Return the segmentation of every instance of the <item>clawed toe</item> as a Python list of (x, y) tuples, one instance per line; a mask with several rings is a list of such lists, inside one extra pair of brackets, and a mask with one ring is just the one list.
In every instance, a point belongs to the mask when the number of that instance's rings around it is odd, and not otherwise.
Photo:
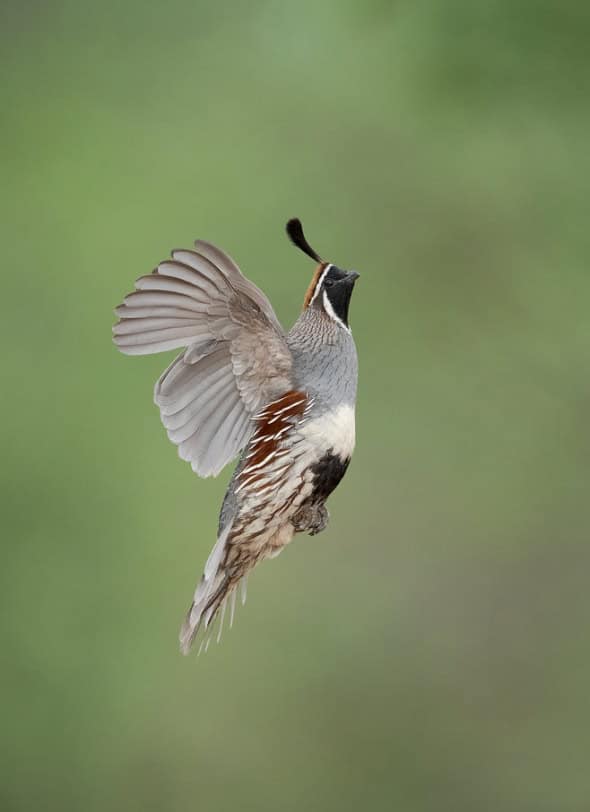
[(329, 513), (325, 505), (312, 504), (304, 506), (298, 511), (293, 520), (293, 526), (297, 532), (305, 532), (312, 536), (316, 535), (325, 529), (329, 520)]

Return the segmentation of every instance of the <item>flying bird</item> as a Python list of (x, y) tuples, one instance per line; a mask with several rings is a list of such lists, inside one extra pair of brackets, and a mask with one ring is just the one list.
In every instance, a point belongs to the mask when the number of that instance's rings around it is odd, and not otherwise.
[(126, 355), (142, 355), (182, 348), (181, 354), (165, 370), (155, 385), (154, 397), (170, 440), (177, 445), (179, 454), (201, 477), (216, 476), (234, 457), (240, 456), (222, 503), (217, 537), (180, 633), (181, 651), (187, 654), (200, 629), (207, 642), (218, 617), (220, 636), (227, 605), (233, 618), (237, 586), (261, 560), (276, 557), (298, 532), (314, 535), (325, 529), (329, 516), (325, 502), (345, 474), (355, 445), (355, 408), (358, 363), (356, 349), (348, 321), (350, 299), (358, 274), (325, 261), (307, 243), (300, 220), (294, 217), (285, 226), (291, 241), (317, 263), (299, 318), (288, 333), (284, 332), (265, 294), (242, 274), (238, 266), (224, 251), (199, 239), (192, 250), (176, 250), (150, 274), (140, 277), (115, 313), (120, 318), (113, 329), (115, 345)]

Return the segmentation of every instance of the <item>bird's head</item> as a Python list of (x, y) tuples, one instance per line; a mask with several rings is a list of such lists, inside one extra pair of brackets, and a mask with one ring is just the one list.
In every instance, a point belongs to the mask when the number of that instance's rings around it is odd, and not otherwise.
[(348, 313), (350, 301), (355, 282), (359, 275), (356, 271), (348, 271), (341, 269), (332, 263), (326, 262), (310, 246), (305, 237), (301, 222), (297, 217), (288, 221), (286, 228), (288, 236), (295, 245), (318, 263), (304, 299), (304, 309), (312, 307), (322, 310), (326, 315), (344, 329), (349, 330), (348, 319)]

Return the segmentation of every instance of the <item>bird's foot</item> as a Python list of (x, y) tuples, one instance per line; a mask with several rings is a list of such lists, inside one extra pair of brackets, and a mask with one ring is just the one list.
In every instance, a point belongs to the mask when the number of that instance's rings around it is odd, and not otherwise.
[(325, 529), (329, 521), (329, 514), (328, 510), (324, 504), (306, 504), (299, 509), (291, 521), (296, 532), (306, 532), (312, 536), (317, 534)]

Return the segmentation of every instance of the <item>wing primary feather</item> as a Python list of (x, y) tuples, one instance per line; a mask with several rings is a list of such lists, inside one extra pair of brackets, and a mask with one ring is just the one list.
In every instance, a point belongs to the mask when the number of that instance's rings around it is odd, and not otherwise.
[[(199, 417), (203, 408), (210, 396), (214, 396), (218, 388), (233, 384), (235, 389), (235, 382), (227, 370), (222, 368), (215, 375), (215, 379), (208, 380), (207, 387), (195, 394), (195, 397), (189, 401), (186, 405), (176, 411), (172, 411), (162, 412), (162, 421), (167, 430), (172, 430), (179, 429), (193, 419)], [(169, 409), (174, 408), (170, 404)]]
[(186, 339), (182, 338), (154, 341), (150, 343), (129, 345), (124, 345), (119, 342), (118, 337), (114, 337), (114, 342), (122, 353), (128, 355), (141, 355), (154, 354), (180, 348), (185, 347), (187, 343)]
[(199, 461), (197, 469), (205, 475), (211, 475), (216, 476), (224, 466), (224, 461), (228, 456), (234, 457), (239, 449), (229, 446), (226, 439), (229, 426), (225, 424), (229, 419), (235, 403), (228, 398), (228, 405), (223, 409), (213, 411), (200, 426), (201, 438), (198, 457)]
[(135, 284), (138, 291), (158, 291), (174, 293), (193, 299), (209, 306), (215, 299), (204, 289), (175, 276), (169, 275), (162, 273), (157, 273), (140, 277)]
[(124, 299), (124, 304), (132, 308), (169, 306), (184, 309), (198, 313), (207, 313), (208, 302), (200, 302), (195, 298), (167, 290), (136, 290), (128, 294)]
[(200, 289), (213, 299), (220, 297), (226, 297), (228, 294), (228, 284), (226, 280), (216, 283), (207, 275), (192, 267), (176, 260), (167, 260), (159, 264), (157, 270), (158, 276), (166, 276), (172, 278), (176, 278)]
[(202, 358), (198, 364), (189, 365), (184, 362), (184, 355), (180, 355), (163, 374), (156, 385), (156, 393), (163, 397), (175, 394), (172, 389), (182, 383), (192, 385), (196, 376), (201, 375), (213, 368), (224, 365), (227, 349), (224, 344), (219, 344), (215, 342), (211, 351)]
[(201, 254), (197, 251), (189, 249), (175, 249), (172, 253), (173, 258), (185, 265), (192, 268), (215, 284), (220, 290), (225, 291), (231, 286), (228, 279), (228, 275), (223, 268), (206, 256)]
[(197, 364), (191, 366), (184, 363), (182, 357), (178, 358), (179, 363), (173, 365), (164, 373), (165, 377), (160, 379), (155, 389), (154, 399), (164, 415), (172, 415), (178, 413), (204, 392), (210, 381), (215, 382), (221, 377), (230, 376), (232, 371), (227, 368), (225, 360), (225, 354), (222, 350), (206, 356)]
[(219, 409), (219, 405), (235, 391), (235, 383), (232, 378), (223, 377), (217, 384), (211, 387), (206, 393), (195, 414), (184, 423), (177, 428), (167, 428), (169, 438), (176, 444), (182, 443), (190, 438), (198, 429), (202, 429), (204, 423), (212, 413)]
[(231, 410), (212, 439), (208, 452), (210, 458), (219, 460), (223, 459), (229, 454), (235, 456), (246, 444), (249, 438), (247, 435), (244, 439), (238, 440), (236, 429), (240, 427), (242, 416), (242, 405), (237, 396)]
[(176, 317), (170, 318), (150, 317), (139, 319), (125, 319), (113, 326), (113, 335), (125, 335), (137, 333), (144, 333), (153, 330), (176, 327), (187, 327), (191, 325), (195, 325), (194, 315), (188, 318), (180, 318)]
[[(195, 314), (197, 311), (177, 307), (157, 306), (148, 307), (144, 306), (133, 307), (126, 304), (122, 304), (115, 309), (115, 315), (127, 320), (149, 318), (172, 318), (195, 319)], [(200, 312), (207, 312), (204, 307)]]
[(167, 341), (171, 339), (182, 339), (177, 346), (185, 346), (200, 334), (205, 332), (205, 328), (194, 323), (190, 323), (187, 325), (149, 329), (139, 332), (137, 331), (124, 334), (120, 333), (116, 334), (115, 339), (118, 347), (123, 347), (148, 344), (163, 341)]

